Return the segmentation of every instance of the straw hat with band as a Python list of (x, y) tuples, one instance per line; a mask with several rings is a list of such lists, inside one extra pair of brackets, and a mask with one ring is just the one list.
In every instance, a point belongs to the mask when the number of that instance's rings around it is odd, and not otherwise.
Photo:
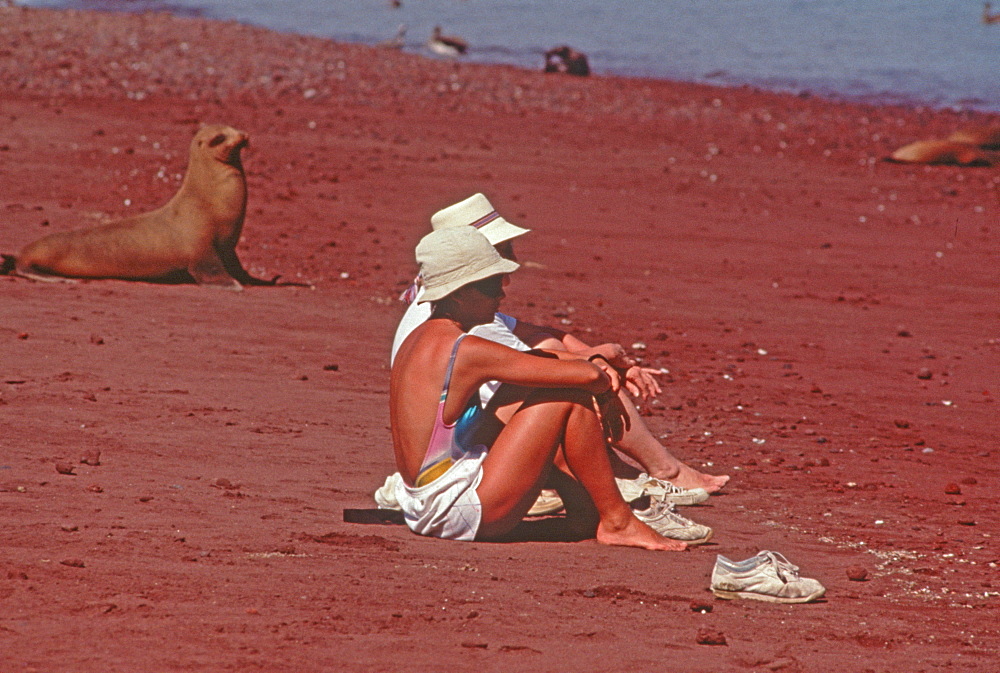
[(469, 226), (480, 231), (489, 241), (490, 245), (496, 245), (531, 231), (510, 223), (503, 219), (483, 194), (478, 193), (462, 201), (439, 211), (431, 217), (431, 224), (434, 231), (445, 229)]
[(437, 301), (466, 285), (497, 275), (510, 273), (518, 269), (520, 265), (499, 255), (489, 240), (476, 229), (466, 226), (437, 229), (426, 236), (416, 246), (416, 259), (420, 266), (424, 290), (417, 303)]

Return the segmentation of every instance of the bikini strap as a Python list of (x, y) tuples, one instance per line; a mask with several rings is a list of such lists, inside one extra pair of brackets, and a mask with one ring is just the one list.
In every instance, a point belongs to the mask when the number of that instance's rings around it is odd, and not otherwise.
[(446, 371), (446, 373), (442, 390), (442, 401), (444, 401), (448, 393), (454, 365), (456, 359), (458, 348), (462, 340), (469, 334), (463, 332), (457, 339), (454, 344)]

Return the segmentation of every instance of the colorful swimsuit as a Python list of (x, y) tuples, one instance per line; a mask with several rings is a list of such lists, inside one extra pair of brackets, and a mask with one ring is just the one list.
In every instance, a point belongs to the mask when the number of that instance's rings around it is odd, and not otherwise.
[(468, 405), (456, 422), (450, 425), (443, 422), (443, 413), (458, 347), (466, 334), (462, 334), (455, 342), (446, 372), (441, 396), (429, 444), (414, 487), (410, 487), (400, 479), (395, 492), (410, 529), (419, 534), (450, 539), (474, 540), (481, 517), (481, 507), (476, 490), (482, 478), (482, 463), (486, 457), (487, 446), (471, 444), (471, 439), (482, 416), (477, 394), (472, 396)]
[(470, 449), (470, 439), (476, 429), (482, 411), (475, 397), (470, 398), (469, 403), (455, 423), (449, 425), (443, 422), (443, 414), (450, 386), (450, 381), (459, 345), (467, 334), (461, 334), (454, 344), (447, 368), (435, 422), (424, 459), (415, 482), (418, 487), (429, 484), (444, 473), (453, 463)]

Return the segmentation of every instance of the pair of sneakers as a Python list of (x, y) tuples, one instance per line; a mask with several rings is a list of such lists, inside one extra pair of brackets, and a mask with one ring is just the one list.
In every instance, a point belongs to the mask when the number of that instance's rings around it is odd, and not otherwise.
[(765, 550), (750, 558), (743, 561), (733, 561), (721, 555), (717, 556), (716, 563), (712, 573), (711, 590), (717, 597), (727, 599), (742, 598), (781, 603), (804, 603), (820, 599), (825, 593), (825, 587), (815, 579), (799, 577), (799, 568), (791, 563), (780, 553)]
[(680, 506), (696, 505), (705, 502), (710, 496), (704, 488), (686, 489), (677, 486), (667, 481), (652, 477), (645, 473), (641, 473), (636, 479), (628, 479), (616, 478), (617, 485), (624, 499), (628, 502), (647, 496), (657, 500), (662, 500)]

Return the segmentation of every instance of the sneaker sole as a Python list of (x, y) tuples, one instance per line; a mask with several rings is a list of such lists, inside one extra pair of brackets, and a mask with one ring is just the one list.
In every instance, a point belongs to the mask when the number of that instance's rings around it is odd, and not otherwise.
[(803, 597), (796, 597), (792, 598), (773, 596), (751, 592), (731, 591), (726, 591), (713, 588), (711, 590), (714, 595), (723, 599), (734, 599), (741, 598), (769, 602), (787, 604), (804, 603), (813, 601), (818, 599), (825, 595), (825, 589)]
[(707, 535), (700, 539), (688, 540), (680, 538), (674, 538), (667, 535), (661, 535), (661, 537), (686, 543), (687, 545), (692, 546), (704, 544), (708, 542), (712, 538), (714, 531), (710, 528)]
[(691, 506), (698, 505), (708, 500), (708, 498), (695, 496), (665, 496), (660, 499), (678, 506)]

